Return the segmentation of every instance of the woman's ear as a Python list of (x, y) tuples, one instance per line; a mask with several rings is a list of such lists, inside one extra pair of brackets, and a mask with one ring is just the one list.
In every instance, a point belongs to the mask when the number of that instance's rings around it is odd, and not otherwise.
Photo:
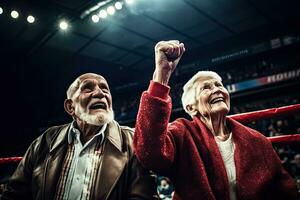
[(193, 112), (194, 110), (194, 106), (192, 105), (186, 105), (186, 110), (189, 112)]
[(186, 110), (187, 110), (189, 114), (193, 116), (197, 114), (198, 110), (197, 110), (195, 105), (186, 105)]
[(70, 99), (65, 99), (64, 104), (64, 108), (67, 113), (71, 116), (73, 117), (75, 110), (74, 111), (73, 101)]

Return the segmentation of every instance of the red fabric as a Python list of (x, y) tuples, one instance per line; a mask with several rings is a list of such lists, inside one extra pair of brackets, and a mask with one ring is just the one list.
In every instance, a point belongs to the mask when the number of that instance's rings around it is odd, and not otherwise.
[[(170, 124), (168, 124), (171, 111), (171, 102), (170, 98), (164, 99), (151, 95), (145, 91), (142, 96), (136, 124), (134, 139), (134, 147), (138, 158), (145, 167), (153, 170), (162, 175), (168, 176), (173, 182), (175, 186), (174, 200), (186, 199), (189, 200), (199, 199), (212, 200), (216, 199), (225, 200), (229, 199), (229, 190), (227, 177), (224, 164), (223, 162), (213, 135), (199, 119), (195, 117), (191, 122), (185, 119), (178, 119)], [(270, 142), (262, 135), (256, 131), (246, 127), (232, 119), (228, 118), (227, 121), (231, 126), (235, 148), (235, 152), (234, 156), (237, 176), (237, 198), (245, 200), (286, 199), (297, 199), (297, 191), (295, 182), (286, 172), (282, 167), (279, 159), (272, 147)], [(157, 83), (152, 90), (159, 86)]]
[(165, 99), (169, 98), (168, 97), (169, 91), (170, 91), (170, 87), (163, 85), (160, 84), (160, 83), (153, 81), (151, 81), (149, 86), (148, 89), (149, 94)]

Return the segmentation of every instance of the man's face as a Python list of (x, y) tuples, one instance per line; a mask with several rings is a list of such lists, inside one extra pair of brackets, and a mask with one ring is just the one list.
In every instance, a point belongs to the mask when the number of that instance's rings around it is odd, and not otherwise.
[(75, 118), (79, 118), (81, 120), (89, 124), (100, 126), (113, 120), (112, 99), (108, 84), (104, 78), (100, 76), (87, 76), (82, 79), (80, 84), (72, 99), (75, 110)]
[(198, 94), (198, 101), (197, 108), (201, 115), (205, 117), (207, 116), (211, 116), (217, 114), (226, 115), (229, 111), (230, 107), (230, 103), (229, 94), (228, 92), (221, 82), (216, 79), (212, 78), (202, 79), (199, 83), (197, 94)]

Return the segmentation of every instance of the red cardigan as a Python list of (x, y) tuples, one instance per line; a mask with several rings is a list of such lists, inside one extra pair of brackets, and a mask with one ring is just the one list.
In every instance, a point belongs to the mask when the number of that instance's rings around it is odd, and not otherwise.
[[(175, 190), (174, 199), (199, 200), (199, 199), (210, 200), (218, 199), (221, 200), (229, 200), (229, 189), (227, 176), (224, 164), (213, 135), (203, 122), (195, 116), (192, 121), (184, 119), (178, 119), (168, 125), (172, 106), (170, 97), (168, 96), (169, 88), (151, 81), (148, 91), (144, 92), (141, 99), (136, 125), (134, 139), (134, 146), (138, 160), (146, 167), (153, 170), (162, 175), (168, 176), (173, 182), (175, 186)], [(227, 122), (231, 127), (233, 140), (235, 144), (234, 158), (236, 167), (236, 176), (237, 186), (236, 190), (237, 198), (242, 200), (297, 199), (297, 189), (294, 181), (283, 168), (280, 161), (271, 144), (263, 135), (254, 130), (243, 125), (232, 119), (227, 118)]]

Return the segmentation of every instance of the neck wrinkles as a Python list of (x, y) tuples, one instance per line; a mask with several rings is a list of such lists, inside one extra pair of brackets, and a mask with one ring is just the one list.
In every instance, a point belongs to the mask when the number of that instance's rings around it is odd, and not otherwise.
[(212, 133), (215, 136), (219, 139), (223, 141), (225, 141), (228, 137), (230, 132), (227, 127), (226, 124), (226, 117), (227, 116), (218, 114), (216, 115), (202, 116), (201, 114), (200, 119), (205, 124)]

